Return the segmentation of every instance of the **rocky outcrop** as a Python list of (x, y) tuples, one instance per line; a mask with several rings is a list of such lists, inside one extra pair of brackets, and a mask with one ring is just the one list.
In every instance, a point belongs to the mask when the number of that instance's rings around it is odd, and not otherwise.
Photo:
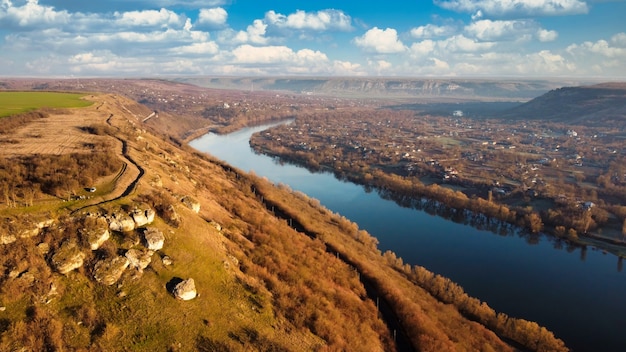
[(105, 242), (110, 238), (110, 232), (105, 220), (101, 218), (97, 220), (95, 225), (81, 229), (80, 231), (82, 238), (89, 243), (91, 250), (97, 250)]
[(156, 251), (162, 249), (165, 239), (163, 234), (158, 228), (150, 227), (145, 229), (143, 236), (144, 238), (144, 244), (149, 250)]
[(199, 202), (190, 196), (185, 196), (181, 198), (181, 202), (188, 208), (195, 212), (195, 213), (199, 213), (201, 206)]
[(117, 212), (112, 214), (109, 218), (109, 226), (110, 230), (120, 232), (127, 232), (131, 231), (135, 229), (135, 221), (127, 214)]
[(124, 272), (130, 264), (130, 262), (128, 258), (120, 256), (115, 257), (99, 261), (94, 267), (94, 278), (96, 281), (105, 285), (112, 285), (118, 281)]
[(76, 243), (72, 241), (66, 242), (57, 250), (56, 250), (51, 260), (53, 265), (58, 272), (62, 274), (66, 274), (82, 266), (85, 255), (80, 249)]
[(197, 293), (194, 280), (191, 278), (182, 281), (175, 285), (174, 289), (173, 289), (172, 293), (177, 299), (186, 300), (184, 301), (193, 299), (197, 297)]
[(134, 268), (141, 271), (147, 267), (151, 263), (153, 252), (152, 250), (142, 250), (133, 248), (128, 250), (125, 254), (125, 256), (128, 260), (130, 264), (130, 267)]
[(142, 227), (151, 223), (154, 221), (155, 213), (155, 211), (149, 208), (145, 210), (137, 209), (136, 209), (131, 213), (131, 217), (132, 217), (135, 223), (135, 227)]
[(174, 206), (170, 204), (166, 206), (160, 214), (165, 221), (169, 224), (175, 227), (179, 226), (181, 221), (181, 219)]

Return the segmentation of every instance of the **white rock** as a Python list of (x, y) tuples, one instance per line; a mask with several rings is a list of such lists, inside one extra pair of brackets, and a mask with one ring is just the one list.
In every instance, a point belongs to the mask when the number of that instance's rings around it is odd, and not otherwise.
[(75, 242), (65, 242), (54, 254), (52, 257), (52, 262), (55, 268), (62, 274), (66, 274), (82, 266), (85, 255), (80, 249)]
[(129, 249), (125, 254), (125, 256), (129, 261), (131, 267), (141, 270), (145, 269), (150, 263), (154, 252), (150, 250)]
[(145, 228), (144, 235), (144, 243), (146, 247), (150, 250), (155, 251), (162, 249), (164, 244), (164, 236), (162, 232), (158, 229), (153, 227)]
[(176, 298), (183, 300), (189, 300), (193, 299), (197, 297), (197, 293), (194, 280), (191, 278), (183, 281), (177, 284), (174, 288), (173, 293)]
[(127, 257), (116, 256), (116, 257), (99, 261), (94, 267), (94, 276), (95, 280), (105, 285), (112, 285), (117, 282), (124, 272), (130, 263)]

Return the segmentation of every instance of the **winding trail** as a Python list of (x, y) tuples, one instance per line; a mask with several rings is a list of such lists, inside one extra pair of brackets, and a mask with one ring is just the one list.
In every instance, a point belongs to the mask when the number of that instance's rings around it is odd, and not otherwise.
[[(81, 204), (78, 208), (72, 210), (71, 213), (73, 214), (90, 207), (99, 206), (107, 203), (116, 201), (120, 199), (128, 196), (134, 192), (138, 184), (144, 175), (146, 171), (130, 156), (128, 142), (124, 139), (116, 135), (109, 135), (117, 141), (119, 150), (118, 157), (123, 161), (123, 166), (113, 180), (114, 186), (113, 190), (107, 194), (97, 198), (89, 202)], [(119, 127), (115, 126), (111, 121), (115, 115), (111, 111), (106, 121), (107, 125), (120, 131)], [(122, 111), (132, 114), (128, 108), (118, 101)], [(104, 105), (104, 102), (98, 106), (98, 109)]]

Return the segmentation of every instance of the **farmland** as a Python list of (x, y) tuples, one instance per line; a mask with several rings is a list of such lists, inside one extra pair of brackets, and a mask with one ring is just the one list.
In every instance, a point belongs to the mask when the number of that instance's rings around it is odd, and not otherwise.
[(91, 102), (81, 99), (86, 94), (70, 93), (48, 92), (27, 92), (13, 91), (11, 92), (0, 92), (0, 118), (12, 115), (35, 110), (41, 108), (64, 108), (85, 107), (91, 105)]

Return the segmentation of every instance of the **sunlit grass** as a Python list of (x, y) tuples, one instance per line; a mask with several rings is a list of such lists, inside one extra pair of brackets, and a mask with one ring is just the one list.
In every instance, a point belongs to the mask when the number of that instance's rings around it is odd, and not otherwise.
[(43, 107), (54, 108), (65, 108), (86, 107), (93, 103), (86, 100), (80, 99), (86, 94), (72, 93), (42, 92), (0, 92), (0, 117), (4, 117), (35, 110)]

